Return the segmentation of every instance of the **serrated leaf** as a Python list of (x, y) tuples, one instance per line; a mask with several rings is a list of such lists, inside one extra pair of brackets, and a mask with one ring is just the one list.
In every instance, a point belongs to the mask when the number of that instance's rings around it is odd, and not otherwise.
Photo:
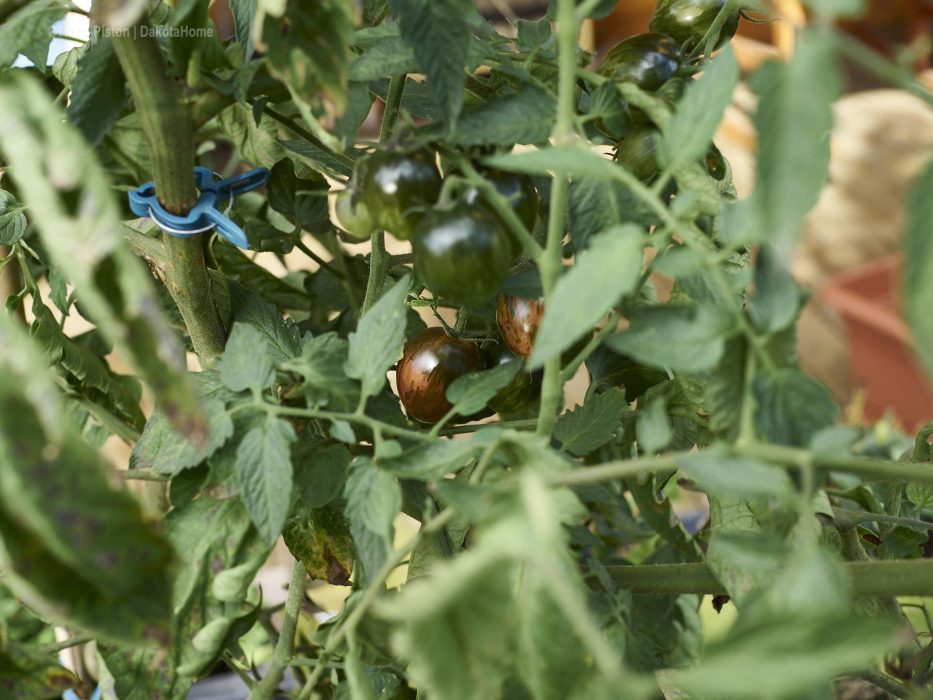
[(664, 127), (660, 150), (666, 167), (673, 171), (704, 156), (727, 107), (739, 77), (739, 68), (732, 49), (727, 45), (712, 61), (705, 66), (702, 75), (688, 87), (685, 94), (678, 102), (677, 109)]
[(398, 477), (428, 481), (441, 479), (445, 476), (463, 467), (476, 456), (480, 448), (471, 441), (457, 440), (441, 440), (412, 448), (396, 456), (380, 459), (378, 463), (381, 468)]
[(113, 125), (119, 116), (125, 101), (125, 77), (109, 37), (104, 36), (90, 43), (77, 63), (77, 71), (72, 82), (71, 98), (67, 111), (68, 120), (77, 127), (92, 146), (97, 146)]
[(253, 522), (265, 541), (271, 543), (280, 535), (286, 520), (291, 502), (293, 474), (289, 445), (296, 439), (295, 431), (287, 421), (276, 419), (265, 421), (251, 430), (244, 437), (238, 448), (234, 467), (240, 494)]
[(759, 330), (766, 333), (773, 333), (787, 328), (797, 317), (801, 304), (801, 296), (797, 286), (790, 274), (782, 265), (771, 247), (766, 245), (760, 248), (757, 255), (755, 270), (755, 292), (748, 300), (749, 315)]
[(753, 384), (753, 391), (757, 405), (756, 420), (758, 429), (770, 442), (805, 447), (815, 433), (832, 425), (838, 416), (839, 410), (825, 386), (796, 369), (782, 369), (775, 372), (758, 375)]
[(673, 437), (672, 429), (667, 410), (667, 404), (663, 397), (652, 397), (643, 405), (639, 400), (639, 408), (636, 426), (636, 435), (639, 447), (647, 453), (654, 453), (664, 449), (670, 444)]
[(623, 390), (615, 388), (591, 397), (583, 404), (559, 416), (555, 424), (554, 435), (562, 444), (562, 448), (578, 456), (586, 455), (609, 441), (622, 429), (622, 417), (630, 411)]
[(404, 340), (406, 307), (405, 302), (409, 285), (410, 278), (407, 274), (375, 304), (361, 319), (355, 333), (349, 335), (349, 351), (346, 370), (348, 376), (360, 380), (364, 396), (370, 397), (379, 393), (386, 382), (386, 372), (401, 358)]
[(693, 372), (702, 372), (715, 366), (722, 356), (725, 342), (732, 327), (732, 321), (726, 318), (714, 307), (704, 304), (696, 307), (674, 306), (651, 307), (638, 309), (629, 316), (630, 328), (606, 339), (606, 345), (649, 366)]
[(36, 2), (30, 2), (4, 20), (0, 28), (0, 69), (8, 68), (21, 52), (42, 72), (46, 72), (49, 47), (52, 39), (50, 27), (65, 15), (67, 9), (50, 0), (40, 0)]
[(551, 146), (535, 150), (495, 156), (484, 159), (484, 163), (494, 168), (540, 175), (545, 175), (552, 172), (565, 176), (586, 177), (608, 181), (620, 179), (620, 167), (611, 161), (588, 148), (576, 145), (568, 146)]
[(62, 697), (64, 691), (77, 687), (80, 681), (71, 671), (63, 667), (58, 659), (54, 654), (42, 652), (35, 648), (7, 641), (0, 653), (0, 683), (8, 700), (51, 700)]
[(367, 82), (383, 78), (390, 78), (396, 75), (415, 71), (417, 66), (414, 52), (400, 36), (390, 36), (368, 46), (365, 51), (354, 60), (350, 68), (349, 77), (351, 81), (360, 81)]
[(296, 496), (301, 506), (309, 508), (319, 508), (327, 505), (342, 496), (347, 473), (352, 457), (346, 446), (333, 444), (324, 447), (316, 446), (308, 446), (306, 440), (299, 440), (293, 451), (294, 473)]
[(654, 222), (655, 218), (647, 209), (645, 204), (624, 185), (618, 182), (589, 178), (578, 178), (571, 183), (569, 201), (570, 234), (576, 251), (583, 250), (588, 244), (590, 238), (614, 226), (630, 223), (648, 225)]
[(257, 0), (231, 0), (230, 4), (230, 8), (234, 18), (234, 26), (237, 41), (244, 45), (246, 55), (249, 56), (253, 50), (253, 45), (251, 33), (251, 28), (257, 8)]
[(225, 385), (234, 391), (240, 392), (249, 390), (258, 393), (272, 385), (275, 376), (270, 347), (263, 333), (255, 326), (244, 323), (236, 323), (233, 328), (220, 361), (220, 375)]
[(476, 15), (473, 3), (466, 0), (389, 0), (389, 7), (398, 19), (402, 37), (413, 51), (422, 73), (426, 74), (430, 85), (449, 120), (455, 123), (463, 103), (466, 74), (465, 69), (469, 54), (470, 38), (470, 22)]
[(929, 312), (933, 305), (933, 238), (930, 234), (930, 223), (933, 219), (933, 162), (931, 162), (913, 187), (908, 207), (907, 222), (904, 240), (905, 264), (903, 276), (904, 308), (914, 339), (914, 347), (926, 367), (928, 375), (933, 378), (933, 315)]
[(634, 290), (642, 271), (642, 257), (643, 237), (641, 229), (633, 226), (613, 227), (590, 240), (589, 247), (579, 255), (574, 265), (558, 279), (548, 303), (542, 322), (534, 340), (534, 345), (528, 364), (530, 370), (543, 366), (546, 361), (557, 356), (592, 329), (603, 316), (627, 294)]
[(485, 371), (468, 373), (454, 380), (446, 390), (446, 397), (460, 415), (469, 415), (482, 410), (495, 395), (512, 381), (521, 369), (521, 361), (515, 360)]
[(556, 113), (556, 103), (554, 97), (537, 86), (522, 84), (516, 92), (494, 97), (472, 109), (467, 109), (461, 114), (451, 138), (452, 142), (461, 145), (493, 145), (510, 146), (514, 144), (531, 144), (546, 142), (552, 132)]
[(293, 140), (281, 139), (276, 143), (284, 149), (310, 167), (334, 177), (349, 177), (353, 171), (353, 164), (352, 160), (340, 154), (333, 154), (320, 146), (307, 140)]
[(344, 370), (348, 353), (348, 342), (332, 332), (306, 340), (303, 344), (301, 356), (286, 364), (284, 368), (299, 373), (304, 380), (302, 388), (311, 409), (327, 406), (336, 411), (351, 411), (355, 408), (359, 393), (359, 388), (356, 382), (346, 376)]
[(734, 458), (723, 452), (708, 451), (682, 457), (679, 461), (680, 468), (698, 483), (701, 488), (716, 497), (727, 496), (749, 499), (760, 497), (789, 497), (793, 492), (793, 485), (783, 468), (748, 458)]
[(0, 88), (0, 110), (4, 115), (4, 128), (0, 136), (0, 145), (10, 165), (9, 173), (15, 180), (53, 264), (70, 277), (84, 314), (117, 349), (133, 368), (153, 389), (157, 403), (183, 433), (202, 437), (204, 431), (198, 397), (185, 367), (183, 346), (160, 311), (149, 270), (128, 248), (121, 233), (120, 212), (110, 180), (84, 139), (64, 120), (64, 116), (35, 77), (19, 71)]
[(156, 411), (148, 420), (140, 438), (135, 445), (131, 457), (131, 468), (142, 469), (152, 469), (160, 473), (174, 475), (182, 471), (199, 465), (224, 445), (234, 432), (234, 425), (222, 402), (215, 399), (205, 402), (206, 421), (208, 428), (206, 441), (201, 445), (196, 445), (175, 431), (164, 415)]
[(840, 78), (832, 40), (819, 29), (810, 29), (803, 33), (788, 64), (766, 63), (752, 81), (752, 87), (760, 97), (755, 119), (759, 140), (755, 191), (750, 200), (752, 220), (747, 222), (760, 237), (771, 240), (782, 260), (788, 261), (802, 218), (816, 203), (828, 175), (829, 157), (829, 138), (832, 125), (832, 103), (839, 91)]
[(401, 489), (395, 477), (375, 465), (369, 458), (359, 457), (351, 463), (344, 493), (347, 500), (346, 513), (364, 572), (366, 577), (375, 576), (387, 559), (392, 547), (394, 529), (393, 522), (402, 505)]
[(274, 364), (285, 362), (297, 356), (300, 350), (300, 336), (297, 328), (291, 320), (283, 318), (279, 312), (259, 295), (234, 282), (230, 282), (230, 297), (232, 308), (232, 320), (234, 324), (248, 324), (259, 331), (264, 340), (263, 346)]
[(23, 212), (25, 207), (9, 192), (5, 190), (0, 190), (0, 245), (11, 245), (19, 241), (25, 233), (27, 225), (27, 221)]

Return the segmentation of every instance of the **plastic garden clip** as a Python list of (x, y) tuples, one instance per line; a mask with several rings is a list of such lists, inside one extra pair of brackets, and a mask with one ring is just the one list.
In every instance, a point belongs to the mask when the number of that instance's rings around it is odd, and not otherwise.
[[(131, 210), (140, 217), (150, 217), (158, 227), (170, 235), (178, 237), (189, 237), (212, 229), (237, 247), (248, 249), (249, 245), (245, 232), (227, 216), (235, 196), (265, 185), (269, 177), (269, 169), (258, 168), (225, 180), (216, 179), (209, 169), (202, 167), (194, 167), (196, 185), (200, 193), (197, 203), (186, 215), (179, 215), (166, 211), (158, 201), (154, 181), (144, 184), (128, 194)], [(217, 206), (228, 201), (227, 208), (222, 211)]]

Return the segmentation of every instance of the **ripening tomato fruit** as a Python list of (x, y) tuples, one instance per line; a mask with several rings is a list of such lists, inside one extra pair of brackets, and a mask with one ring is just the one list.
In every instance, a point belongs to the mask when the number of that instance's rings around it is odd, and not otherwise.
[[(670, 36), (682, 45), (696, 46), (703, 39), (725, 4), (725, 0), (658, 0), (656, 6), (649, 22), (649, 27), (652, 32), (659, 32)], [(738, 28), (740, 13), (737, 9), (726, 19), (714, 48), (719, 48), (734, 36)]]
[(462, 204), (451, 210), (434, 210), (425, 215), (415, 231), (412, 242), (417, 275), (434, 295), (459, 305), (479, 305), (487, 301), (498, 291), (506, 276), (513, 257), (511, 239), (499, 220), (483, 207), (472, 207)]
[(428, 209), (435, 204), (440, 193), (442, 180), (432, 152), (405, 153), (392, 151), (375, 152), (360, 160), (354, 175), (354, 182), (361, 192), (361, 197), (375, 225), (404, 240), (410, 238), (417, 224)]
[(409, 416), (423, 423), (432, 424), (440, 420), (452, 407), (446, 396), (446, 390), (453, 381), (466, 374), (484, 369), (484, 359), (479, 346), (475, 343), (451, 337), (441, 327), (422, 330), (406, 343), (403, 356), (397, 367), (397, 391), (402, 404)]
[(502, 338), (507, 347), (516, 355), (527, 360), (531, 353), (535, 336), (540, 325), (544, 310), (544, 304), (542, 300), (500, 295), (497, 305), (496, 318), (499, 331)]
[(643, 129), (628, 135), (620, 144), (615, 156), (615, 160), (629, 169), (639, 180), (648, 181), (654, 178), (659, 172), (657, 160), (657, 141), (658, 133), (656, 129)]

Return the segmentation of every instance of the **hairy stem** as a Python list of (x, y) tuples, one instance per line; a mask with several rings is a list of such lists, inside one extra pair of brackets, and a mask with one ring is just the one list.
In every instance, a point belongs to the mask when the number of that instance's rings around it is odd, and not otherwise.
[[(159, 200), (166, 209), (175, 213), (185, 213), (196, 203), (198, 195), (193, 178), (194, 158), (194, 140), (190, 117), (183, 104), (152, 32), (141, 23), (131, 33), (114, 35), (114, 46), (138, 110), (140, 124), (149, 145), (154, 179)], [(210, 366), (224, 350), (226, 333), (214, 303), (209, 276), (206, 268), (200, 234), (186, 239), (165, 235), (166, 284), (181, 313), (196, 352), (203, 366)]]

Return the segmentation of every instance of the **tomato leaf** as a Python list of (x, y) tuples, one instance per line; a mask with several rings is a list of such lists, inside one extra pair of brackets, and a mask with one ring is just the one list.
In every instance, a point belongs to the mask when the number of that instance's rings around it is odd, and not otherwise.
[(346, 367), (347, 375), (361, 381), (363, 396), (370, 397), (379, 393), (386, 382), (386, 373), (402, 356), (404, 338), (406, 309), (405, 304), (410, 278), (406, 275), (375, 304), (362, 318), (355, 333), (349, 335), (349, 351)]
[(293, 477), (290, 447), (297, 435), (289, 422), (279, 419), (264, 421), (247, 433), (238, 447), (234, 468), (241, 496), (254, 523), (266, 542), (272, 543), (280, 535), (290, 508), (293, 483)]
[(92, 146), (97, 146), (109, 131), (119, 116), (126, 101), (126, 80), (110, 39), (104, 35), (89, 43), (86, 50), (77, 62), (77, 69), (71, 85), (71, 100), (67, 110), (68, 120), (78, 128)]
[(622, 417), (630, 411), (625, 398), (625, 391), (614, 388), (599, 394), (595, 394), (578, 407), (559, 416), (554, 429), (554, 436), (561, 442), (563, 449), (579, 456), (586, 455), (610, 440), (622, 429)]
[(233, 328), (220, 361), (220, 371), (221, 379), (227, 387), (236, 392), (250, 391), (258, 393), (272, 385), (275, 378), (271, 349), (262, 332), (255, 326), (243, 323), (236, 323)]
[(0, 190), (0, 245), (11, 245), (19, 241), (26, 233), (27, 221), (24, 212), (25, 207), (9, 192), (5, 190)]
[(395, 477), (378, 467), (368, 457), (358, 457), (351, 463), (344, 493), (347, 500), (346, 513), (365, 577), (375, 576), (387, 559), (392, 547), (394, 528), (394, 519), (401, 509), (402, 501), (401, 489)]
[(446, 397), (460, 415), (470, 415), (483, 409), (486, 405), (498, 392), (506, 387), (517, 375), (521, 369), (521, 361), (514, 360), (489, 370), (469, 373), (454, 380), (446, 390)]
[(929, 312), (933, 305), (933, 238), (930, 234), (930, 223), (933, 219), (933, 162), (915, 183), (909, 203), (904, 243), (905, 261), (903, 281), (905, 314), (914, 336), (914, 347), (927, 369), (928, 374), (933, 378), (933, 315)]
[(558, 279), (536, 336), (528, 365), (532, 370), (543, 366), (546, 361), (557, 356), (592, 329), (623, 296), (633, 291), (642, 272), (642, 256), (643, 238), (641, 230), (633, 226), (622, 226), (609, 229), (590, 240), (589, 247), (579, 255), (575, 265)]
[(753, 389), (757, 406), (756, 421), (759, 430), (770, 442), (798, 446), (806, 446), (814, 434), (824, 428), (831, 426), (837, 417), (839, 410), (824, 386), (796, 369), (782, 369), (773, 373), (761, 374), (754, 380)]

